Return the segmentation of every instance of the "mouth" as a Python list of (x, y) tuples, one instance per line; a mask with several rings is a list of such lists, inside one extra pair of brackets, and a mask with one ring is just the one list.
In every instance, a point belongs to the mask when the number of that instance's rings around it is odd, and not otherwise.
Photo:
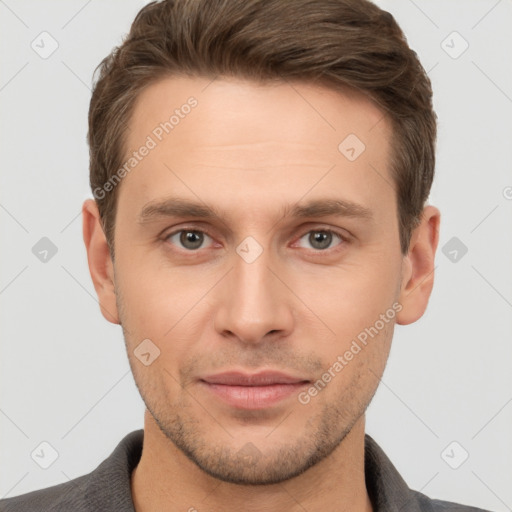
[(291, 396), (304, 387), (310, 384), (310, 381), (301, 377), (297, 377), (280, 372), (270, 371), (265, 371), (254, 374), (239, 372), (226, 372), (201, 378), (199, 382), (209, 393), (226, 404), (236, 408), (254, 410), (267, 408)]

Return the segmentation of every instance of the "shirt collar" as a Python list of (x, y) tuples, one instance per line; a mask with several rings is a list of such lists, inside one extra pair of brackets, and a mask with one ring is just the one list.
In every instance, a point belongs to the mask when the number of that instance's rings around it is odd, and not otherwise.
[(388, 457), (372, 437), (367, 434), (365, 436), (365, 477), (367, 490), (375, 512), (422, 512), (415, 493), (408, 486)]

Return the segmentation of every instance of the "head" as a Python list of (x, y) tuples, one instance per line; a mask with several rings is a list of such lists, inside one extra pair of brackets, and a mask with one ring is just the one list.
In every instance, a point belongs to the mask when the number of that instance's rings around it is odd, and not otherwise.
[[(439, 211), (426, 204), (433, 178), (436, 127), (430, 81), (391, 15), (364, 0), (207, 0), (176, 0), (150, 3), (139, 12), (125, 41), (100, 64), (89, 111), (90, 181), (95, 199), (84, 202), (84, 233), (90, 268), (104, 317), (122, 326), (133, 375), (152, 419), (165, 435), (205, 472), (228, 482), (254, 484), (278, 482), (299, 474), (332, 453), (364, 415), (384, 370), (395, 325), (415, 322), (425, 311), (433, 282), (433, 261), (438, 239)], [(279, 370), (308, 383), (270, 407), (235, 407), (218, 398), (203, 381), (209, 376), (224, 371)], [(259, 454), (246, 465), (248, 449)]]

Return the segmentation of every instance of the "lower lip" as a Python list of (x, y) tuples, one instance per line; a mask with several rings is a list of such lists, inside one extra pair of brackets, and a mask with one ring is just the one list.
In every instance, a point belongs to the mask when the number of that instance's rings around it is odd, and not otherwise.
[(212, 393), (228, 404), (237, 408), (244, 409), (262, 409), (273, 405), (290, 396), (309, 384), (310, 383), (304, 382), (289, 384), (280, 384), (260, 386), (240, 386), (219, 384), (215, 384), (201, 381)]

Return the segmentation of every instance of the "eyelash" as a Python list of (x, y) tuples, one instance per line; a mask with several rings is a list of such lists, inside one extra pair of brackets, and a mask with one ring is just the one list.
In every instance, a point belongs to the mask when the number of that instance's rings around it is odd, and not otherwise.
[[(306, 234), (317, 232), (332, 234), (340, 238), (341, 242), (336, 246), (321, 250), (322, 249), (305, 249), (309, 252), (316, 254), (329, 254), (336, 250), (336, 247), (342, 246), (350, 242), (349, 238), (341, 233), (330, 228), (317, 228), (315, 229), (310, 229), (304, 232), (298, 239), (299, 240), (303, 238)], [(163, 239), (167, 242), (171, 236), (184, 232), (191, 232), (205, 234), (213, 240), (214, 238), (208, 230), (189, 227), (184, 227), (176, 230), (165, 235)], [(201, 249), (179, 249), (189, 254), (198, 253)], [(170, 241), (169, 245), (174, 245)]]

